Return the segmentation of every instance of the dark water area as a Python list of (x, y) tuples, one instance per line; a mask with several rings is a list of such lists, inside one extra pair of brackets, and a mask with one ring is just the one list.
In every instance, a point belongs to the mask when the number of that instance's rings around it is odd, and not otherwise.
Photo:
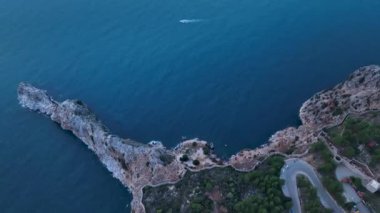
[(0, 117), (0, 211), (6, 212), (129, 212), (130, 194), (99, 162), (94, 154), (70, 133), (63, 131), (46, 117), (30, 112), (19, 107), (16, 97), (16, 89), (19, 81), (27, 81), (47, 90), (57, 99), (78, 98), (87, 103), (104, 123), (118, 135), (146, 143), (152, 140), (159, 140), (169, 147), (175, 146), (183, 136), (190, 138), (197, 137), (214, 143), (222, 156), (228, 156), (243, 148), (254, 148), (266, 142), (271, 133), (289, 126), (298, 125), (298, 110), (303, 101), (319, 90), (326, 89), (345, 79), (347, 75), (360, 66), (380, 63), (380, 2), (376, 0), (320, 1), (281, 0), (203, 1), (165, 0), (157, 1), (137, 0), (54, 0), (0, 0)]

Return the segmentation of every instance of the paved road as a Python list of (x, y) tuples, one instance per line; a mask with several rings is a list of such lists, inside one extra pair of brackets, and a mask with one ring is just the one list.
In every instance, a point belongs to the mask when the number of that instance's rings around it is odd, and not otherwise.
[(322, 204), (327, 208), (331, 209), (336, 213), (344, 213), (344, 211), (335, 201), (326, 190), (323, 186), (316, 173), (312, 166), (302, 160), (296, 159), (287, 159), (286, 163), (282, 169), (281, 174), (281, 178), (285, 180), (285, 183), (283, 187), (283, 191), (285, 195), (291, 198), (293, 203), (292, 212), (297, 213), (302, 213), (301, 208), (296, 180), (297, 175), (301, 174), (306, 176), (310, 181), (316, 189)]
[[(350, 201), (356, 203), (356, 205), (360, 213), (370, 213), (369, 209), (365, 206), (360, 198), (356, 192), (352, 187), (351, 185), (343, 183), (344, 196)], [(349, 169), (346, 167), (342, 165), (339, 165), (337, 168), (335, 173), (338, 180), (342, 180), (344, 178), (353, 176), (356, 177), (361, 178), (359, 175), (353, 172)]]

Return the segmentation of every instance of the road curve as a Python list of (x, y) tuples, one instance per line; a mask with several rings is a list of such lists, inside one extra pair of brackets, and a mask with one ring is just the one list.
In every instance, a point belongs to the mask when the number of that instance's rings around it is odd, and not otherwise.
[(326, 190), (323, 186), (317, 175), (313, 167), (304, 161), (299, 159), (289, 159), (285, 161), (285, 164), (281, 171), (281, 179), (285, 179), (285, 183), (283, 187), (283, 191), (285, 195), (291, 198), (293, 203), (292, 212), (297, 213), (302, 213), (299, 197), (297, 185), (296, 181), (297, 175), (302, 175), (306, 176), (315, 188), (320, 199), (322, 204), (327, 208), (332, 209), (336, 213), (344, 213), (344, 211), (336, 202)]
[[(365, 205), (362, 201), (362, 200), (358, 195), (356, 191), (350, 184), (344, 183), (343, 184), (344, 196), (346, 197), (348, 201), (353, 202), (355, 203), (360, 213), (370, 213), (370, 211)], [(357, 177), (362, 179), (363, 178), (359, 175), (355, 173), (343, 165), (339, 165), (337, 168), (335, 173), (338, 180), (341, 180), (345, 178), (352, 177)]]

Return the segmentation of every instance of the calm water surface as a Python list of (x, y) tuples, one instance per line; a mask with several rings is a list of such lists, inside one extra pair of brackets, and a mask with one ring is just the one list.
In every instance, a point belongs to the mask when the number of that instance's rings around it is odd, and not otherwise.
[[(27, 81), (46, 89), (57, 99), (78, 98), (87, 103), (116, 134), (143, 142), (161, 139), (169, 148), (178, 143), (182, 136), (197, 137), (213, 142), (222, 156), (226, 156), (246, 147), (254, 148), (265, 142), (273, 132), (288, 126), (298, 124), (297, 114), (300, 104), (316, 91), (330, 87), (346, 77), (348, 73), (363, 65), (380, 63), (380, 2), (376, 0), (316, 1), (288, 0), (244, 0), (240, 1), (224, 0), (155, 0), (0, 0), (0, 117), (0, 212), (128, 212), (131, 197), (127, 190), (104, 169), (95, 157), (79, 140), (44, 117), (20, 108), (16, 99), (16, 86), (21, 81)], [(179, 23), (183, 19), (198, 19), (193, 23)]]

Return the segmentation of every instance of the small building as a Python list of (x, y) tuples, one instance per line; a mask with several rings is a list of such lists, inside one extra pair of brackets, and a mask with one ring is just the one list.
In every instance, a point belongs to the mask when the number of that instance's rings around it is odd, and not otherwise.
[(380, 187), (380, 183), (375, 180), (371, 180), (367, 185), (366, 183), (366, 189), (372, 193), (375, 193)]

